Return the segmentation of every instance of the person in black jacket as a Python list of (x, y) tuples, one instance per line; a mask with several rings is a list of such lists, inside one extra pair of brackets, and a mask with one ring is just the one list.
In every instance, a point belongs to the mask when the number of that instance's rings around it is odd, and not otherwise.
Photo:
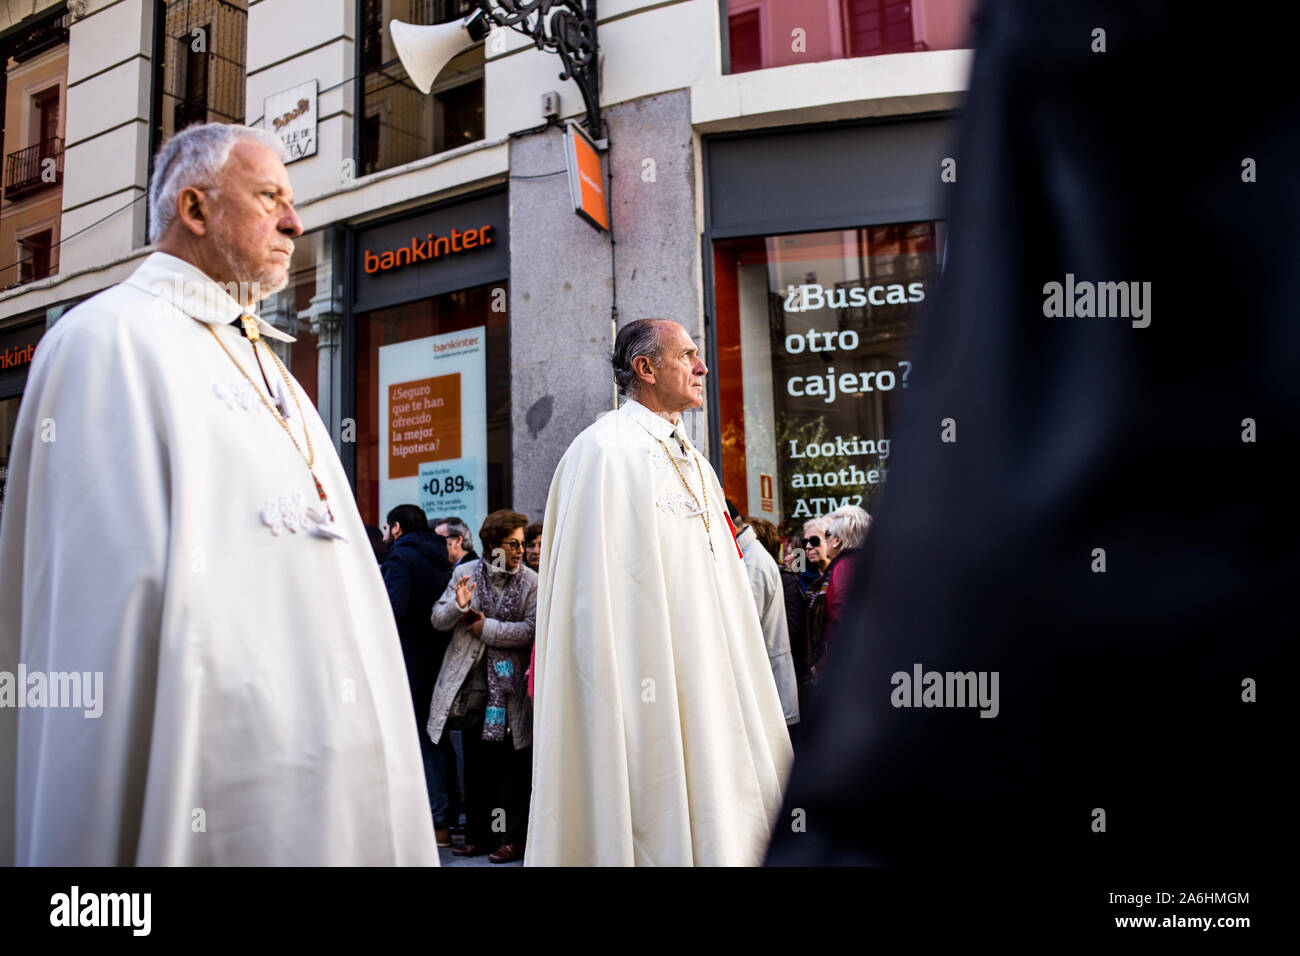
[(384, 540), (389, 546), (381, 570), (396, 620), (410, 686), (432, 812), (439, 845), (450, 846), (450, 822), (445, 760), (443, 754), (428, 738), (426, 728), (431, 697), (448, 639), (434, 630), (431, 621), (432, 607), (450, 580), (451, 568), (444, 539), (429, 529), (424, 511), (416, 505), (402, 504), (388, 513)]

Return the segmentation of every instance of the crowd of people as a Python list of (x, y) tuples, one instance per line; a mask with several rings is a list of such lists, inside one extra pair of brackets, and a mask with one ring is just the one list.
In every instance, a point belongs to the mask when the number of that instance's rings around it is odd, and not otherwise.
[[(393, 609), (410, 686), (436, 838), (440, 847), (452, 847), (452, 832), (462, 832), (465, 840), (451, 851), (458, 857), (487, 853), (494, 864), (522, 859), (530, 793), (532, 711), (527, 679), (535, 630), (540, 526), (508, 508), (491, 513), (479, 529), (478, 540), (487, 557), (480, 559), (472, 532), (459, 516), (429, 521), (419, 506), (405, 503), (390, 510), (383, 528), (367, 527)], [(493, 809), (504, 807), (508, 824), (503, 830), (492, 829)]]
[[(432, 519), (414, 503), (391, 508), (381, 529), (366, 530), (327, 426), (266, 341), (287, 337), (253, 312), (257, 300), (287, 285), (293, 238), (302, 233), (279, 140), (258, 130), (209, 123), (184, 129), (160, 151), (150, 216), (157, 248), (126, 281), (74, 309), (41, 341), (19, 417), (0, 533), (0, 602), (24, 613), (0, 619), (0, 675), (28, 674), (22, 710), (0, 705), (0, 859), (32, 864), (157, 865), (438, 865), (439, 850), (529, 865), (759, 865), (767, 849), (793, 758), (790, 729), (819, 678), (868, 519), (847, 509), (805, 529), (781, 569), (771, 529), (726, 513), (718, 476), (686, 432), (681, 413), (704, 405), (706, 365), (689, 330), (671, 318), (634, 319), (617, 332), (610, 367), (622, 400), (576, 436), (554, 469), (541, 528), (516, 510), (494, 510), (475, 531), (459, 516)], [(71, 673), (101, 681), (110, 706), (97, 710), (99, 698), (45, 702), (44, 686)], [(92, 515), (109, 562), (65, 546)], [(108, 422), (85, 413), (104, 393), (122, 398)], [(59, 443), (41, 438), (41, 419), (59, 420)], [(85, 470), (110, 457), (119, 462), (107, 477)]]
[(783, 538), (777, 525), (763, 518), (741, 515), (729, 499), (726, 503), (750, 583), (792, 740), (797, 743), (797, 725), (815, 690), (836, 624), (843, 619), (846, 603), (854, 584), (861, 588), (860, 555), (872, 519), (863, 508), (851, 504), (805, 522), (800, 533)]
[[(486, 558), (476, 552), (473, 533), (459, 516), (429, 520), (419, 506), (405, 503), (390, 510), (383, 528), (366, 526), (393, 608), (407, 672), (437, 843), (459, 857), (487, 854), (493, 864), (522, 860), (527, 832), (532, 762), (532, 660), (543, 525), (507, 508), (489, 514), (477, 533)], [(776, 524), (758, 516), (742, 516), (729, 498), (726, 503), (733, 534), (746, 570), (787, 726), (795, 743), (800, 717), (814, 695), (836, 624), (841, 620), (871, 518), (863, 508), (850, 505), (806, 522), (798, 533), (784, 537)], [(504, 808), (503, 826), (493, 829), (494, 809)]]

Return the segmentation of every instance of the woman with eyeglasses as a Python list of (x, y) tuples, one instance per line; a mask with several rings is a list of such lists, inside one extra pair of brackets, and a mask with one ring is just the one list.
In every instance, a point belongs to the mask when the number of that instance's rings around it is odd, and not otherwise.
[[(474, 856), (488, 851), (493, 864), (523, 859), (530, 796), (532, 707), (524, 681), (535, 630), (538, 577), (523, 561), (524, 533), (530, 519), (516, 511), (500, 510), (487, 516), (478, 534), (484, 557), (457, 565), (448, 586), (432, 610), (434, 628), (453, 631), (433, 694), (427, 733), (436, 743), (449, 728), (461, 730), (464, 754), (466, 817), (466, 842), (452, 851), (455, 856)], [(497, 807), (505, 810), (505, 832), (494, 832), (492, 815)]]

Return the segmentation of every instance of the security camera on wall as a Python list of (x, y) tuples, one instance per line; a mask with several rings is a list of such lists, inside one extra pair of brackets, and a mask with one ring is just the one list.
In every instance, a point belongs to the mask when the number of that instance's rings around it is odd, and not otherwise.
[(390, 21), (389, 28), (400, 61), (412, 82), (422, 94), (428, 94), (438, 75), (455, 56), (487, 35), (489, 30), (481, 9), (477, 9), (462, 20), (438, 25), (415, 25), (396, 20)]

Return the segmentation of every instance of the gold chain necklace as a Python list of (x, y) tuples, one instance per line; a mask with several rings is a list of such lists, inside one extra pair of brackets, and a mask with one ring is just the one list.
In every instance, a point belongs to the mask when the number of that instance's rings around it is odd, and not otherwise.
[[(304, 460), (313, 479), (321, 502), (331, 523), (335, 520), (324, 488), (314, 471), (315, 454), (306, 418), (302, 411), (302, 407), (287, 370), (274, 351), (262, 343), (270, 355), (298, 409), (299, 419), (302, 423), (308, 451), (304, 452), (280, 411), (256, 385), (254, 380), (223, 341), (214, 326), (204, 324), (226, 354), (236, 366), (266, 407), (280, 424)], [(254, 317), (246, 313), (239, 318), (257, 361), (257, 347), (261, 339)]]
[(666, 444), (656, 436), (656, 440), (663, 448), (676, 474), (699, 511), (711, 544), (710, 524), (707, 505), (707, 488), (698, 458), (694, 458), (701, 483), (701, 490), (704, 500), (703, 506), (683, 476)]

